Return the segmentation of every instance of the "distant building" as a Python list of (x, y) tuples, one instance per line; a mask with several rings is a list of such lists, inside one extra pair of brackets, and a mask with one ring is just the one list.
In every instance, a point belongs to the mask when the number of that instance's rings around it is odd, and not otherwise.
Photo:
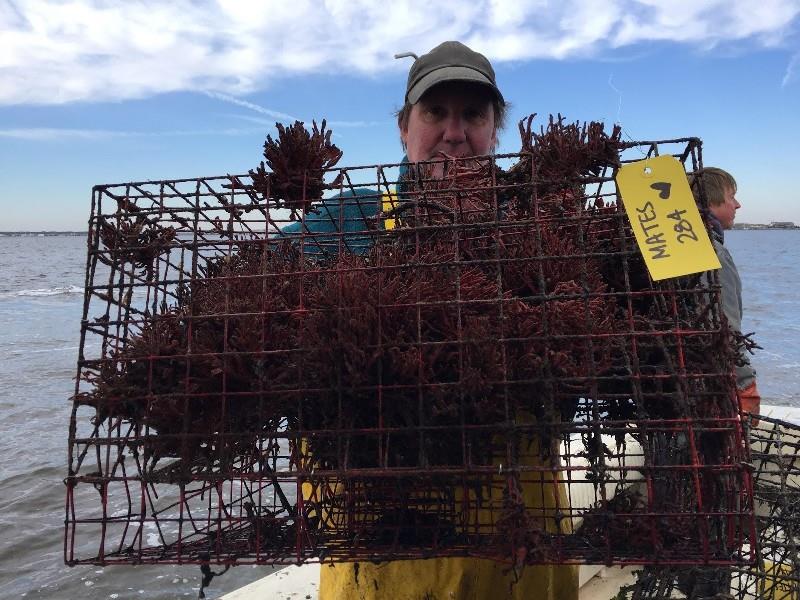
[(759, 230), (766, 229), (770, 228), (770, 226), (763, 224), (739, 223), (735, 223), (733, 228), (739, 230)]
[(739, 230), (755, 230), (778, 229), (800, 229), (800, 226), (796, 225), (792, 222), (786, 221), (774, 221), (769, 224), (737, 223), (734, 224), (733, 228)]

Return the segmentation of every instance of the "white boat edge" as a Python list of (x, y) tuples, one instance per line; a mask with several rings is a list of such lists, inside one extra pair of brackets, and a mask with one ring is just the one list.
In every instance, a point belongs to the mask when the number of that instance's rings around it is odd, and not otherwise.
[[(222, 596), (219, 600), (254, 600), (270, 598), (278, 600), (318, 600), (318, 584), (321, 565), (317, 563), (307, 563), (302, 565), (283, 568), (239, 589)], [(580, 565), (579, 572), (580, 600), (608, 600), (616, 595), (621, 586), (634, 582), (634, 572), (638, 567), (607, 567), (603, 565)], [(800, 425), (800, 408), (781, 406), (771, 406), (763, 405), (761, 415)]]
[[(219, 600), (258, 600), (267, 599), (284, 600), (318, 600), (318, 587), (321, 565), (317, 563), (308, 563), (298, 566), (289, 566), (223, 596)], [(608, 567), (596, 565), (581, 565), (579, 570), (580, 600), (607, 600), (615, 595), (621, 586), (633, 583), (635, 567)]]

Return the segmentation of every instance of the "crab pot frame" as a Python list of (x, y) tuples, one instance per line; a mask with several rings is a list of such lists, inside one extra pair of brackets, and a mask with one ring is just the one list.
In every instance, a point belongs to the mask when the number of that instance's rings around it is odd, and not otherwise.
[(327, 191), (307, 212), (257, 191), (247, 175), (96, 186), (93, 192), (78, 373), (70, 425), (64, 558), (69, 565), (166, 563), (263, 564), (469, 556), (488, 557), (513, 563), (730, 564), (752, 560), (743, 543), (754, 529), (743, 433), (731, 374), (734, 354), (732, 337), (720, 315), (717, 277), (712, 273), (653, 283), (646, 273), (613, 179), (620, 164), (660, 154), (676, 155), (691, 173), (702, 168), (699, 139), (623, 144), (619, 161), (595, 173), (555, 182), (540, 179), (524, 155), (506, 155), (440, 165), (382, 165), (336, 169), (323, 175)]
[(762, 416), (749, 416), (750, 433), (749, 440), (753, 473), (753, 488), (757, 526), (757, 537), (746, 542), (756, 553), (755, 563), (715, 568), (704, 567), (647, 569), (639, 573), (635, 583), (625, 588), (623, 597), (632, 600), (655, 600), (677, 598), (723, 597), (738, 600), (786, 600), (800, 597), (800, 426), (778, 419)]

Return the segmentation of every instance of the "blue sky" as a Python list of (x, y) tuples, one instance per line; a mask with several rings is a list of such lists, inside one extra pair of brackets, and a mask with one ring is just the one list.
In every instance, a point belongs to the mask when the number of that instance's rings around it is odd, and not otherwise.
[(729, 169), (739, 181), (739, 222), (800, 221), (796, 176), (800, 153), (800, 0), (453, 0), (445, 2), (331, 0), (282, 2), (237, 0), (152, 2), (148, 0), (0, 0), (0, 230), (83, 230), (86, 225), (93, 184), (245, 172), (259, 163), (264, 140), (276, 121), (327, 119), (344, 154), (340, 166), (398, 161), (401, 153), (393, 112), (401, 105), (410, 59), (394, 60), (394, 53), (412, 51), (421, 54), (442, 41), (455, 38), (486, 54), (496, 67), (498, 84), (513, 105), (507, 130), (501, 136), (500, 151), (518, 150), (517, 120), (536, 111), (542, 124), (550, 113), (561, 113), (569, 119), (619, 121), (630, 139), (657, 139), (691, 135), (703, 138), (705, 163)]

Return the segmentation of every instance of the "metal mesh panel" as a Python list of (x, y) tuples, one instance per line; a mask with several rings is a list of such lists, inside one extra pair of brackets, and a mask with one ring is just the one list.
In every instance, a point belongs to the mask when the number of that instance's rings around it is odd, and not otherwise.
[(737, 600), (788, 600), (800, 597), (800, 467), (800, 427), (781, 420), (761, 416), (750, 418), (750, 446), (753, 471), (753, 490), (756, 509), (757, 537), (746, 540), (746, 551), (753, 550), (754, 562), (730, 567), (699, 567), (648, 569), (638, 574), (636, 583), (625, 588), (621, 597), (633, 600), (679, 598), (733, 598)]
[(674, 154), (691, 173), (701, 167), (698, 139), (625, 144), (620, 160), (594, 175), (554, 182), (537, 179), (535, 164), (510, 178), (509, 164), (525, 165), (526, 155), (508, 155), (427, 167), (388, 165), (336, 169), (324, 175), (327, 190), (311, 212), (296, 211), (256, 189), (248, 175), (97, 186), (93, 193), (78, 376), (70, 429), (65, 554), (67, 563), (295, 563), (311, 560), (379, 560), (460, 555), (487, 556), (520, 565), (557, 562), (694, 564), (743, 562), (743, 541), (754, 527), (742, 433), (732, 380), (732, 339), (720, 317), (715, 276), (701, 275), (651, 283), (619, 202), (613, 176), (620, 163), (660, 153)]

